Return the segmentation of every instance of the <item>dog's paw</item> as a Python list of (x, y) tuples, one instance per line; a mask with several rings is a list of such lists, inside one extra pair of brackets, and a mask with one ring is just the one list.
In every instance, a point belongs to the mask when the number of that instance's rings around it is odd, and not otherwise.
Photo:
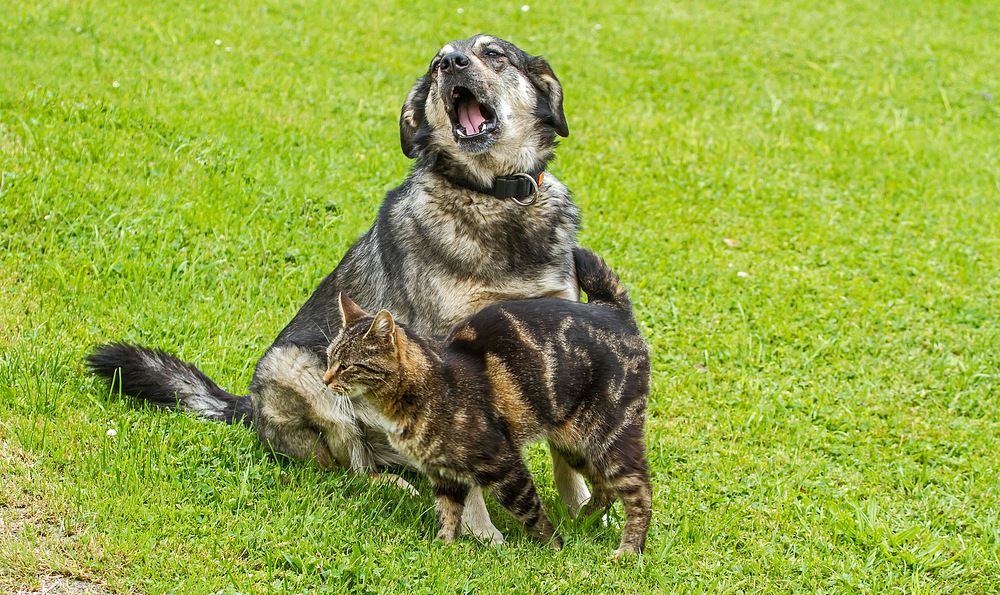
[(370, 476), (370, 480), (373, 485), (388, 485), (399, 489), (407, 493), (412, 497), (418, 497), (419, 493), (411, 484), (401, 477), (395, 474), (389, 473), (377, 473)]
[(480, 541), (491, 545), (498, 546), (503, 544), (504, 540), (503, 534), (493, 526), (491, 522), (487, 520), (485, 524), (481, 523), (463, 522), (460, 531), (460, 535), (471, 535)]

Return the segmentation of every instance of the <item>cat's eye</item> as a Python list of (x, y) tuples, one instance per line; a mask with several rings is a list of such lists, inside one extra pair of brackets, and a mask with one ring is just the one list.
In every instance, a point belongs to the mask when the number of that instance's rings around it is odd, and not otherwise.
[(351, 371), (356, 372), (362, 370), (371, 370), (366, 366), (351, 362), (345, 362), (341, 360), (338, 360), (330, 366), (331, 373), (335, 375), (340, 375), (346, 372)]
[(346, 363), (341, 362), (341, 366), (340, 371), (342, 373), (349, 371), (356, 373), (365, 370), (370, 370), (365, 366), (360, 364), (354, 363)]

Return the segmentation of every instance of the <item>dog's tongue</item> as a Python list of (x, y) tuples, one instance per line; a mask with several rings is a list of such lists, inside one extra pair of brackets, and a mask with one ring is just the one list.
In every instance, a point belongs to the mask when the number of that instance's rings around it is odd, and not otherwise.
[(473, 98), (466, 98), (457, 105), (459, 120), (461, 125), (469, 135), (475, 134), (480, 131), (480, 126), (485, 122), (485, 118), (481, 114), (479, 102)]

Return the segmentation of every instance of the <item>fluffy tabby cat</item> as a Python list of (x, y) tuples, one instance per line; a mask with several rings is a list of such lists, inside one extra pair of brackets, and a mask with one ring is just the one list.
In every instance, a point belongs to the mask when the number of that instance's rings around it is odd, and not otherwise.
[(329, 367), (323, 380), (361, 415), (372, 419), (384, 429), (393, 448), (410, 459), (426, 474), (434, 490), (439, 539), (449, 543), (458, 535), (466, 494), (477, 485), (492, 495), (537, 538), (559, 549), (563, 543), (541, 504), (531, 476), (521, 456), (522, 445), (542, 438), (591, 483), (593, 497), (584, 514), (602, 511), (621, 497), (627, 519), (616, 555), (642, 552), (651, 519), (651, 494), (643, 437), (650, 370), (648, 351), (637, 326), (626, 291), (616, 274), (594, 253), (578, 247), (574, 251), (577, 279), (590, 300), (587, 304), (552, 297), (493, 304), (456, 325), (447, 338), (421, 336), (396, 323), (385, 309), (372, 316), (341, 294), (342, 328), (328, 349)]

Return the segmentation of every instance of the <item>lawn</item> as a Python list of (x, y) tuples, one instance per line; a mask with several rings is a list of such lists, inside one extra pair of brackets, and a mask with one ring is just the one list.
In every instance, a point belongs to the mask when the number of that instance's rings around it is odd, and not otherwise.
[[(58, 578), (105, 593), (286, 593), (391, 592), (992, 593), (1000, 590), (1000, 205), (1000, 3), (985, 1), (688, 2), (440, 3), (291, 0), (247, 3), (1, 1), (0, 53), (0, 592), (48, 588)], [(509, 541), (497, 549), (466, 538), (449, 547), (433, 543), (434, 515), (426, 481), (412, 477), (423, 494), (414, 500), (343, 474), (272, 461), (249, 431), (143, 408), (109, 391), (86, 372), (81, 358), (97, 342), (121, 339), (167, 349), (196, 364), (232, 392), (245, 393), (257, 358), (374, 216), (383, 194), (405, 178), (410, 164), (399, 149), (397, 119), (406, 93), (441, 44), (479, 32), (494, 33), (548, 59), (564, 86), (570, 131), (551, 170), (571, 188), (584, 216), (579, 241), (602, 254), (627, 282), (654, 359), (647, 437), (654, 490), (654, 519), (645, 556), (619, 563), (608, 559), (619, 538), (620, 505), (604, 527), (568, 519), (558, 503), (543, 447), (528, 450), (546, 504), (568, 539), (561, 553), (538, 546), (495, 505), (490, 510)]]

